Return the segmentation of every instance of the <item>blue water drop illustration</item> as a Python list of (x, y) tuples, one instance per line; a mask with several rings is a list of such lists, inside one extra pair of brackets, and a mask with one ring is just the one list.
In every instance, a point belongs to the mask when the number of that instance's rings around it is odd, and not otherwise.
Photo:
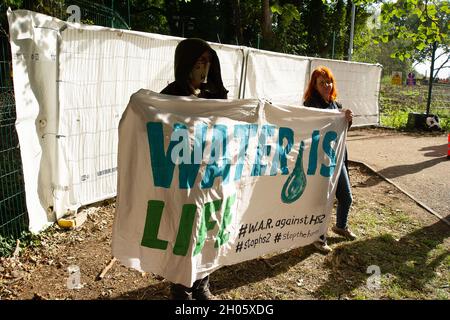
[(299, 199), (303, 193), (306, 187), (307, 181), (303, 166), (303, 159), (304, 143), (302, 140), (300, 147), (299, 153), (293, 170), (286, 181), (282, 189), (281, 198), (284, 203), (291, 203)]

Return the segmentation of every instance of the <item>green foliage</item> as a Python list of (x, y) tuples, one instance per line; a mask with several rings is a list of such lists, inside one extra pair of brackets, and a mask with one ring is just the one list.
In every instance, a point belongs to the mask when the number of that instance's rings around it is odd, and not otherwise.
[(282, 7), (280, 5), (276, 4), (272, 6), (271, 7), (271, 12), (273, 13), (280, 14), (281, 16), (282, 12)]
[(95, 25), (95, 22), (93, 20), (89, 19), (81, 19), (80, 23), (88, 25)]
[[(20, 248), (36, 247), (41, 245), (41, 239), (42, 235), (35, 235), (28, 231), (23, 231), (19, 237), (17, 238), (20, 242)], [(8, 237), (4, 237), (0, 235), (0, 257), (8, 257), (12, 255), (16, 247), (17, 239), (10, 236)]]
[(328, 47), (329, 31), (330, 30), (329, 23), (330, 21), (327, 16), (327, 5), (322, 2), (322, 0), (309, 0), (305, 11), (303, 19), (303, 23), (305, 23), (307, 35), (306, 36), (306, 41), (308, 49), (308, 55), (312, 56), (316, 56), (325, 57), (328, 51)]
[(406, 129), (406, 125), (408, 120), (408, 114), (413, 111), (392, 110), (388, 113), (383, 115), (381, 115), (380, 121), (383, 126), (385, 126), (402, 130)]
[(402, 60), (412, 57), (416, 61), (422, 62), (430, 57), (430, 47), (435, 42), (440, 46), (448, 48), (449, 44), (449, 12), (448, 5), (442, 1), (428, 1), (426, 2), (414, 0), (402, 0), (395, 2), (385, 2), (382, 7), (382, 22), (391, 26), (379, 35), (379, 40), (385, 42), (391, 39), (400, 39), (404, 40), (404, 46), (400, 47), (393, 53), (392, 57)]
[(447, 132), (450, 132), (450, 113), (447, 109), (447, 111), (440, 111), (436, 113), (440, 119), (439, 122), (442, 129)]
[[(170, 34), (165, 11), (164, 4), (168, 1), (161, 0), (116, 0), (115, 3), (114, 9), (129, 25), (131, 29), (139, 31), (163, 34)], [(130, 6), (130, 11), (128, 11), (128, 1)]]
[(15, 247), (14, 248), (16, 241), (15, 239), (11, 237), (5, 238), (0, 235), (0, 257), (6, 257), (10, 256), (13, 252)]
[(403, 56), (401, 61), (396, 55), (396, 53), (402, 50), (406, 45), (404, 40), (394, 38), (385, 43), (381, 41), (375, 41), (379, 35), (390, 29), (393, 26), (389, 24), (385, 24), (378, 27), (373, 26), (366, 29), (365, 31), (355, 34), (354, 45), (354, 52), (353, 56), (355, 61), (370, 63), (380, 63), (383, 67), (383, 74), (390, 77), (393, 71), (400, 71), (404, 74), (413, 71), (412, 63), (413, 59), (410, 53), (408, 52)]
[[(21, 7), (23, 3), (23, 0), (4, 0), (4, 4), (3, 4), (5, 8), (10, 7), (14, 8), (17, 7)], [(1, 4), (0, 6), (1, 8)]]
[[(387, 76), (382, 79), (382, 83), (380, 93), (380, 103), (381, 125), (405, 131), (408, 120), (409, 113), (414, 112), (423, 113), (426, 108), (426, 101), (428, 86), (419, 84), (412, 88), (405, 86), (392, 85), (390, 82), (390, 77)], [(448, 102), (448, 87), (444, 86), (435, 86), (434, 91), (432, 107), (430, 112), (438, 116), (440, 125), (443, 130), (450, 132), (450, 109), (444, 107)]]
[[(357, 2), (368, 4), (379, 2), (383, 3), (382, 7), (381, 18), (382, 23), (381, 28), (377, 29), (371, 36), (373, 44), (380, 47), (379, 49), (366, 44), (362, 49), (359, 56), (361, 57), (363, 52), (373, 60), (373, 52), (378, 52), (377, 62), (383, 65), (385, 74), (391, 74), (392, 71), (400, 71), (406, 74), (412, 70), (412, 63), (419, 63), (431, 60), (433, 47), (434, 42), (436, 45), (441, 57), (450, 56), (450, 41), (449, 36), (450, 32), (449, 27), (450, 12), (447, 1), (432, 1), (409, 0), (389, 1), (361, 0)], [(438, 65), (434, 64), (434, 76), (443, 68), (450, 67), (448, 64), (450, 58), (448, 58)], [(372, 53), (368, 53), (371, 49), (375, 49)], [(435, 56), (435, 62), (439, 57)]]
[(292, 4), (286, 4), (282, 6), (278, 5), (271, 6), (271, 12), (282, 16), (281, 22), (283, 27), (285, 28), (289, 26), (294, 20), (299, 22), (300, 18), (300, 14), (297, 8)]
[(276, 40), (275, 50), (292, 54), (301, 54), (304, 52), (305, 46), (303, 45), (305, 36), (304, 27), (301, 23), (301, 15), (297, 7), (292, 4), (285, 4), (283, 6), (276, 4), (271, 7), (271, 11), (273, 12), (273, 29)]
[(382, 48), (387, 45), (383, 43), (377, 43), (373, 40), (376, 36), (377, 29), (373, 28), (366, 28), (368, 29), (355, 35), (354, 40), (354, 45), (353, 60), (357, 61), (369, 63), (381, 63)]
[[(286, 0), (271, 0), (273, 41), (266, 41), (261, 35), (262, 0), (114, 0), (101, 0), (96, 2), (108, 8), (113, 8), (134, 30), (186, 37), (199, 37), (211, 41), (233, 44), (239, 44), (273, 50), (290, 53), (328, 58), (346, 59), (349, 41), (351, 10), (352, 1), (306, 0), (302, 1)], [(411, 60), (421, 61), (430, 55), (419, 55), (420, 52), (429, 53), (430, 44), (437, 40), (442, 45), (448, 43), (448, 18), (450, 10), (448, 4), (442, 1), (428, 1), (426, 5), (420, 0), (401, 0), (396, 2), (384, 1), (382, 19), (384, 24), (390, 26), (378, 34), (371, 34), (371, 40), (375, 46), (379, 43), (388, 45), (394, 40), (403, 42), (401, 46), (391, 47), (394, 51), (392, 58), (401, 61)], [(369, 33), (366, 21), (370, 14), (371, 5), (379, 0), (356, 0), (355, 50), (363, 50), (356, 45), (364, 46), (367, 52), (356, 56), (369, 56), (369, 50), (374, 49), (363, 42), (357, 43), (356, 38)], [(22, 7), (56, 16), (55, 9), (65, 8), (68, 0), (35, 0), (31, 8), (28, 0), (4, 0), (4, 4), (17, 8)], [(97, 22), (90, 17), (85, 17), (83, 22), (90, 23)], [(374, 61), (373, 54), (370, 54), (369, 60)]]

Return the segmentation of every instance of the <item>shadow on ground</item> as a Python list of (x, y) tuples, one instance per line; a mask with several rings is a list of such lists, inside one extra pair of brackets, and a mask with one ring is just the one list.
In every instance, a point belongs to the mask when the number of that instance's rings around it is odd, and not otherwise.
[[(315, 291), (313, 295), (317, 298), (338, 298), (349, 295), (354, 289), (367, 284), (367, 279), (372, 274), (366, 273), (369, 266), (374, 265), (380, 268), (382, 278), (389, 278), (391, 282), (390, 286), (403, 290), (420, 291), (436, 276), (435, 269), (449, 256), (449, 252), (445, 251), (429, 261), (429, 253), (439, 245), (443, 243), (446, 238), (450, 237), (450, 227), (440, 220), (432, 225), (417, 230), (406, 235), (399, 239), (395, 239), (392, 235), (386, 234), (370, 239), (346, 243), (335, 250), (327, 256), (325, 266), (331, 270), (328, 280)], [(449, 214), (446, 219), (450, 218)]]
[[(287, 252), (270, 257), (265, 259), (259, 258), (233, 265), (224, 267), (212, 273), (210, 279), (211, 291), (215, 294), (221, 294), (237, 288), (261, 281), (267, 278), (275, 277), (279, 274), (287, 272), (291, 267), (303, 261), (313, 254), (317, 252), (312, 245), (294, 249)], [(155, 300), (168, 299), (170, 282), (162, 281), (144, 288), (126, 293), (111, 299)], [(328, 242), (331, 244), (344, 241), (343, 239), (330, 238)]]
[[(446, 157), (441, 157), (428, 160), (418, 163), (406, 165), (398, 165), (385, 168), (376, 173), (383, 175), (382, 176), (389, 179), (393, 179), (398, 177), (416, 173), (445, 161), (448, 161)], [(376, 176), (372, 176), (363, 182), (358, 184), (358, 187), (370, 187), (376, 185), (382, 181)]]
[(441, 144), (443, 145), (424, 147), (418, 150), (421, 151), (426, 151), (428, 152), (424, 154), (424, 156), (431, 157), (439, 157), (446, 156), (446, 154), (448, 146), (447, 144)]
[[(320, 299), (339, 298), (347, 296), (355, 289), (367, 285), (367, 279), (371, 274), (367, 273), (367, 268), (372, 265), (379, 266), (382, 277), (393, 282), (388, 286), (411, 291), (423, 291), (424, 287), (435, 277), (436, 268), (445, 260), (449, 253), (445, 251), (428, 261), (430, 252), (443, 243), (446, 238), (450, 237), (450, 227), (440, 221), (428, 226), (414, 231), (398, 239), (389, 234), (384, 234), (374, 238), (351, 242), (346, 242), (327, 256), (323, 267), (331, 271), (327, 281), (318, 287), (312, 294), (314, 298)], [(226, 266), (214, 272), (211, 277), (211, 289), (214, 294), (222, 294), (237, 288), (288, 272), (291, 267), (303, 261), (316, 252), (312, 245), (299, 248), (265, 259), (256, 259), (230, 266)], [(147, 287), (120, 295), (111, 299), (156, 300), (167, 300), (169, 295), (169, 282), (161, 281)], [(331, 237), (327, 240), (331, 244), (346, 241), (342, 238)]]

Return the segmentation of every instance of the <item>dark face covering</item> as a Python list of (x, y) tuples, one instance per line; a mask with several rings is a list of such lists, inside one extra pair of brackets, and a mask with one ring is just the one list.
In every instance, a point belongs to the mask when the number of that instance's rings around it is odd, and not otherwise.
[(192, 69), (189, 77), (191, 81), (191, 85), (195, 88), (193, 89), (199, 89), (200, 85), (204, 83), (207, 83), (207, 77), (209, 72), (210, 64), (210, 55), (209, 51), (205, 51), (202, 55), (197, 61)]
[[(189, 95), (192, 91), (190, 84), (193, 77), (203, 78), (201, 82), (207, 82), (201, 84), (200, 88), (201, 90), (199, 97), (214, 99), (226, 99), (228, 91), (224, 88), (221, 75), (219, 59), (216, 52), (210, 46), (207, 42), (201, 39), (193, 38), (182, 40), (178, 45), (175, 52), (175, 80), (179, 86)], [(210, 54), (210, 63), (204, 66), (209, 70), (193, 68), (197, 61), (207, 50)]]

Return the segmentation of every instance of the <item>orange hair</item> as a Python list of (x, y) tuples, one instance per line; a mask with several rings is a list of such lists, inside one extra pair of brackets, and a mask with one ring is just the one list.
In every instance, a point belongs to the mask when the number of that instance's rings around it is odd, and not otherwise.
[(304, 101), (308, 100), (316, 90), (316, 82), (318, 77), (321, 76), (328, 80), (332, 81), (332, 90), (331, 90), (329, 99), (332, 101), (335, 101), (337, 96), (336, 82), (334, 77), (330, 69), (324, 66), (320, 66), (316, 68), (315, 69), (311, 75), (311, 79), (309, 83), (306, 91), (304, 95)]

